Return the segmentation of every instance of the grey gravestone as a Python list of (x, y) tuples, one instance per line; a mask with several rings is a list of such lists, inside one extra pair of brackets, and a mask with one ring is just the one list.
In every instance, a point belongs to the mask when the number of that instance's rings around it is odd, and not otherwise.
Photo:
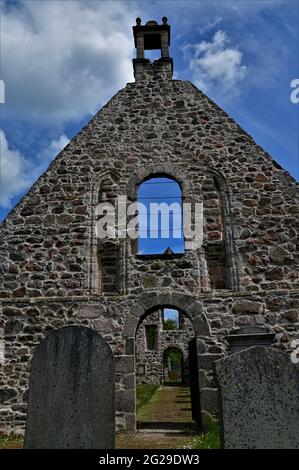
[(38, 347), (32, 360), (27, 418), (24, 448), (45, 448), (50, 449), (61, 448), (71, 448), (107, 449), (114, 448), (115, 430), (115, 384), (114, 361), (113, 353), (104, 339), (94, 331), (88, 328), (76, 326), (69, 326), (58, 330), (48, 335)]
[(275, 337), (275, 333), (270, 333), (269, 330), (264, 327), (248, 326), (250, 327), (246, 327), (240, 328), (232, 332), (226, 338), (230, 346), (230, 353), (234, 353), (239, 352), (250, 347), (259, 346), (270, 347), (273, 343)]
[(231, 355), (224, 359), (218, 360), (215, 364), (220, 393), (222, 444), (224, 448), (238, 448), (253, 449), (257, 448), (282, 449), (299, 448), (299, 367), (292, 363), (289, 355), (271, 348), (259, 347), (254, 347)]

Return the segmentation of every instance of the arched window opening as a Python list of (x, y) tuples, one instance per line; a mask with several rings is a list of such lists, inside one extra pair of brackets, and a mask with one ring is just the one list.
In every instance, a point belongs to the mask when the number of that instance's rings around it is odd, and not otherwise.
[(105, 294), (114, 294), (119, 293), (120, 289), (120, 277), (119, 270), (120, 272), (119, 259), (119, 246), (114, 242), (106, 242), (98, 248), (98, 259), (99, 291)]
[(184, 238), (183, 227), (182, 204), (182, 195), (180, 187), (176, 180), (166, 177), (152, 177), (140, 184), (138, 192), (139, 215), (138, 218), (139, 227), (138, 234), (138, 255), (161, 254), (184, 253)]
[(146, 350), (149, 351), (156, 351), (157, 349), (158, 340), (157, 329), (157, 325), (147, 325), (145, 326), (146, 346)]
[[(121, 253), (121, 247), (118, 240), (110, 238), (97, 238), (95, 248), (96, 258), (94, 262), (96, 266), (96, 273), (95, 286), (97, 294), (116, 294), (120, 293), (123, 281), (122, 276)], [(96, 197), (97, 204), (104, 203), (109, 203), (113, 202), (109, 197), (109, 193), (111, 190), (111, 179), (108, 177), (101, 181), (101, 182), (97, 188)], [(95, 214), (95, 223), (97, 223), (99, 215)]]
[(227, 279), (227, 260), (226, 247), (225, 232), (221, 194), (219, 182), (215, 176), (208, 173), (205, 177), (203, 185), (204, 205), (204, 215), (205, 253), (209, 279), (210, 288), (214, 290), (221, 289), (226, 289), (228, 284)]

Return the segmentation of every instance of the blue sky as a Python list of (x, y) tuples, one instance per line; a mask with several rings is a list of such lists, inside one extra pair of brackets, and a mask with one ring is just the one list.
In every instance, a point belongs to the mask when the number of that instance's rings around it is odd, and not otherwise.
[(129, 81), (133, 81), (131, 60), (134, 55), (132, 31), (136, 16), (140, 16), (144, 22), (150, 19), (160, 20), (165, 14), (172, 28), (171, 54), (174, 59), (175, 78), (190, 80), (230, 114), (268, 152), (295, 177), (299, 177), (298, 133), (299, 106), (290, 102), (290, 81), (299, 77), (298, 62), (299, 2), (295, 0), (273, 1), (269, 0), (149, 1), (79, 1), (32, 0), (1, 2), (1, 63), (0, 78), (4, 80), (6, 89), (6, 103), (0, 104), (1, 170), (0, 201), (0, 217), (4, 218), (56, 155), (106, 101)]
[(179, 314), (178, 310), (175, 309), (165, 308), (163, 310), (163, 317), (164, 321), (169, 319), (173, 320), (177, 322), (177, 326), (179, 327)]
[(139, 227), (138, 254), (145, 254), (149, 253), (154, 254), (163, 253), (169, 248), (175, 253), (184, 253), (184, 247), (183, 225), (182, 210), (182, 198), (180, 186), (176, 181), (163, 177), (155, 177), (147, 180), (140, 185), (138, 193), (139, 213)]

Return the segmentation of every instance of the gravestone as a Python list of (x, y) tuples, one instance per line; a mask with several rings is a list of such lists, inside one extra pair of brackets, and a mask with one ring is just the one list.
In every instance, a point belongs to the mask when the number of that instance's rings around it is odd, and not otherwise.
[(37, 348), (32, 360), (29, 393), (29, 397), (24, 448), (44, 448), (48, 449), (63, 448), (70, 448), (109, 449), (114, 447), (115, 431), (115, 379), (113, 354), (109, 346), (103, 338), (94, 331), (86, 327), (68, 326), (49, 334)]
[(236, 330), (231, 332), (231, 334), (226, 336), (226, 340), (227, 340), (230, 346), (230, 353), (234, 353), (239, 352), (250, 347), (259, 346), (270, 347), (273, 343), (275, 337), (275, 333), (270, 333), (268, 329), (264, 327), (250, 326), (246, 326), (248, 327), (239, 328)]
[(299, 448), (299, 368), (291, 362), (290, 356), (286, 353), (277, 351), (271, 348), (258, 346), (244, 350), (217, 361), (215, 364), (220, 396), (222, 445), (226, 448), (243, 448), (247, 449), (264, 448), (274, 449), (291, 448)]

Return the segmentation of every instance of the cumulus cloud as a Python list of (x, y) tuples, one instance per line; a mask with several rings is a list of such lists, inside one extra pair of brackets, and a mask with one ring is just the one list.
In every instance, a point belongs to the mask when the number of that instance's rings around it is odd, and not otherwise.
[(9, 147), (5, 133), (1, 129), (0, 132), (0, 176), (0, 205), (6, 208), (11, 207), (12, 200), (15, 195), (19, 194), (27, 188), (30, 183), (30, 174), (33, 168), (31, 164), (24, 157), (18, 150), (14, 150)]
[(64, 134), (63, 134), (59, 137), (51, 141), (48, 147), (44, 148), (38, 155), (38, 159), (43, 162), (47, 164), (48, 163), (70, 142), (69, 138)]
[[(132, 21), (137, 15), (134, 2), (113, 1), (109, 2), (81, 0), (73, 1), (21, 1), (15, 2), (1, 2), (1, 53), (2, 77), (5, 84), (6, 98), (3, 110), (5, 114), (6, 123), (1, 133), (1, 145), (0, 206), (10, 209), (16, 198), (23, 194), (47, 167), (49, 163), (69, 141), (64, 128), (85, 120), (94, 113), (119, 89), (129, 81), (133, 81), (132, 59), (133, 55)], [(9, 128), (14, 128), (14, 133), (9, 132)]]
[(224, 93), (236, 91), (236, 87), (245, 77), (247, 69), (245, 65), (242, 65), (242, 54), (237, 47), (230, 46), (230, 40), (224, 31), (217, 31), (210, 42), (204, 41), (192, 45), (188, 44), (184, 49), (185, 56), (189, 62), (189, 68), (198, 87), (207, 93), (211, 87), (216, 87)]
[(39, 153), (37, 160), (34, 161), (27, 158), (18, 150), (10, 147), (4, 131), (0, 129), (0, 206), (8, 209), (12, 207), (13, 201), (15, 197), (20, 195), (29, 188), (32, 184), (41, 174), (49, 163), (69, 142), (68, 136), (62, 134), (59, 138), (54, 140)]
[(14, 7), (5, 6), (2, 12), (2, 65), (3, 75), (6, 85), (6, 112), (13, 117), (56, 123), (61, 123), (71, 120), (78, 120), (89, 114), (93, 114), (99, 106), (128, 81), (133, 81), (132, 66), (131, 60), (133, 44), (131, 28), (134, 11), (134, 2), (130, 7), (130, 12), (124, 2), (60, 1), (53, 0), (40, 2), (26, 1)]
[(211, 20), (206, 23), (202, 26), (199, 26), (198, 30), (200, 34), (204, 34), (208, 31), (212, 29), (218, 24), (223, 21), (223, 18), (221, 17), (217, 17), (213, 20)]

